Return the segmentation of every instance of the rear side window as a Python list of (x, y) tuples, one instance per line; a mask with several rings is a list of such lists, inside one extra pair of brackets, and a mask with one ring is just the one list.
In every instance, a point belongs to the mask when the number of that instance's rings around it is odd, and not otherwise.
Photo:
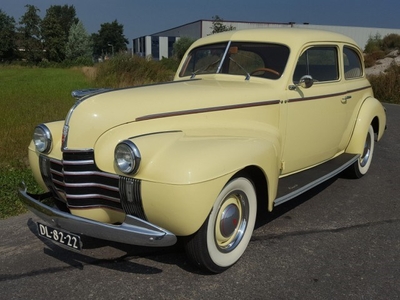
[(363, 76), (361, 60), (359, 56), (357, 51), (349, 47), (345, 46), (343, 50), (343, 56), (344, 68), (345, 78), (347, 79), (358, 78)]
[(313, 47), (306, 50), (300, 57), (296, 65), (295, 72), (293, 78), (293, 82), (295, 83), (299, 82), (300, 78), (305, 75), (311, 75), (316, 82), (327, 81), (333, 81), (339, 79), (338, 63), (338, 51), (336, 47), (332, 46), (322, 46), (320, 47)]

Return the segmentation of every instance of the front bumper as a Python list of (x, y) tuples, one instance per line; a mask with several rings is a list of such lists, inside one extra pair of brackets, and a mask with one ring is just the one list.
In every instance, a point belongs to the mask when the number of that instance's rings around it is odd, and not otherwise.
[(41, 202), (43, 200), (51, 197), (51, 193), (35, 195), (28, 193), (25, 185), (23, 182), (17, 191), (21, 200), (27, 207), (31, 211), (43, 220), (50, 224), (54, 227), (66, 230), (71, 232), (101, 239), (128, 244), (142, 246), (159, 247), (170, 246), (176, 243), (177, 239), (175, 235), (170, 232), (145, 221), (127, 214), (123, 223), (119, 225), (114, 225), (95, 221), (81, 217), (75, 216), (69, 213), (62, 211), (55, 207), (51, 207)]

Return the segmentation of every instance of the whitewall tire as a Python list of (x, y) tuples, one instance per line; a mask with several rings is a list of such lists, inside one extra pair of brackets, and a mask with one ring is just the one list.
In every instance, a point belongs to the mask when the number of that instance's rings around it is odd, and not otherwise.
[(375, 141), (375, 134), (372, 125), (370, 125), (367, 134), (366, 139), (364, 145), (363, 153), (360, 154), (360, 158), (348, 169), (348, 175), (351, 177), (356, 178), (360, 178), (365, 175), (368, 171), (370, 167), (372, 160), (374, 151)]
[(246, 249), (252, 235), (255, 223), (257, 211), (257, 199), (254, 186), (251, 181), (243, 177), (239, 177), (233, 179), (222, 189), (213, 206), (211, 213), (197, 233), (193, 235), (186, 244), (186, 251), (190, 259), (201, 269), (215, 273), (221, 272), (233, 265), (238, 261)]

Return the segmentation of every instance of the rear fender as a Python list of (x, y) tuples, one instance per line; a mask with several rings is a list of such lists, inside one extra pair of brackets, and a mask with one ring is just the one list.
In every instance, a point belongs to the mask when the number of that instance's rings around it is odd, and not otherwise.
[(377, 135), (377, 141), (379, 141), (383, 134), (386, 127), (386, 115), (385, 110), (381, 103), (375, 98), (370, 97), (365, 100), (360, 109), (357, 117), (351, 139), (346, 149), (345, 153), (359, 154), (363, 154), (364, 145), (369, 126), (372, 124)]

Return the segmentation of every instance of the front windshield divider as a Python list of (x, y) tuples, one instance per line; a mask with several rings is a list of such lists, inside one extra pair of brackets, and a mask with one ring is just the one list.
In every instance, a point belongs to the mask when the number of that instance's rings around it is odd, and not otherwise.
[(228, 52), (230, 48), (231, 42), (232, 41), (229, 41), (226, 48), (220, 63), (216, 72), (217, 74), (221, 72), (220, 71), (224, 62)]

